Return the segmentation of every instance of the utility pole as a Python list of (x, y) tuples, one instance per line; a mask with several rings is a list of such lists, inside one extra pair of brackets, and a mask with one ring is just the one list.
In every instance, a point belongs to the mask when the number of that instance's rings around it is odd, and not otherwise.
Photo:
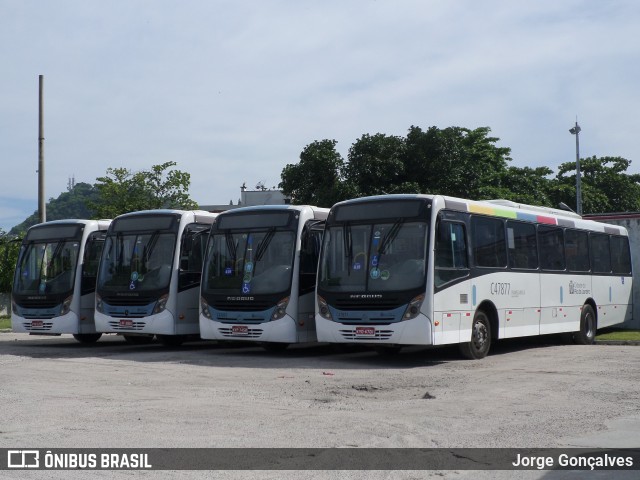
[(580, 158), (579, 153), (579, 133), (581, 130), (576, 118), (575, 126), (569, 130), (571, 134), (575, 135), (576, 139), (576, 195), (577, 213), (582, 217), (582, 206), (581, 183)]
[(43, 75), (39, 75), (39, 123), (38, 146), (38, 204), (39, 220), (41, 223), (46, 222), (46, 214), (45, 191), (44, 184), (45, 180), (44, 157), (44, 145), (43, 112)]

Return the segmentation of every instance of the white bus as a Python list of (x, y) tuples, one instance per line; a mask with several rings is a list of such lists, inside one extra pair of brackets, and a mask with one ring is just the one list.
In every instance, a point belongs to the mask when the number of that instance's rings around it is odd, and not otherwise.
[(94, 343), (102, 335), (96, 331), (94, 323), (95, 287), (99, 259), (110, 220), (58, 220), (32, 226), (27, 232), (21, 246), (15, 272), (12, 295), (12, 327), (14, 332), (27, 332), (31, 334), (50, 335), (71, 334), (81, 343)]
[(202, 338), (261, 342), (266, 349), (276, 350), (285, 348), (291, 343), (315, 341), (314, 302), (317, 267), (324, 223), (330, 210), (309, 206), (283, 206), (248, 207), (224, 212), (217, 218), (211, 230), (203, 274), (201, 293), (200, 329)]
[(368, 343), (393, 350), (407, 344), (435, 345), (460, 344), (461, 353), (468, 358), (483, 358), (495, 339), (567, 332), (572, 332), (575, 341), (584, 344), (592, 343), (597, 329), (630, 320), (632, 312), (632, 278), (630, 250), (625, 228), (586, 220), (570, 212), (503, 201), (475, 201), (431, 195), (389, 195), (350, 200), (334, 205), (327, 220), (318, 274), (316, 327), (319, 341)]
[(164, 345), (178, 345), (191, 337), (199, 334), (198, 316), (199, 292), (203, 255), (210, 227), (217, 214), (201, 211), (161, 210), (149, 210), (123, 214), (114, 219), (108, 231), (101, 259), (97, 282), (95, 323), (97, 331), (122, 334), (129, 343), (147, 343), (153, 340), (154, 334)]

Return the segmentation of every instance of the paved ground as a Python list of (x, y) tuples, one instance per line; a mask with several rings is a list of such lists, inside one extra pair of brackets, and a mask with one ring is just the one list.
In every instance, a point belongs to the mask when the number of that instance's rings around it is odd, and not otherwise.
[[(425, 349), (411, 348), (394, 357), (383, 357), (362, 348), (300, 347), (274, 354), (252, 346), (233, 347), (201, 342), (169, 350), (157, 344), (142, 346), (126, 345), (119, 337), (107, 336), (94, 345), (79, 345), (71, 336), (39, 337), (3, 332), (0, 336), (0, 400), (6, 413), (0, 421), (0, 448), (157, 447), (514, 447), (640, 447), (640, 347), (625, 345), (565, 346), (555, 337), (498, 343), (490, 356), (480, 361), (461, 361), (455, 348)], [(489, 472), (449, 471), (441, 472), (217, 472), (214, 478), (537, 478), (611, 478), (611, 472), (579, 472)], [(209, 472), (119, 472), (121, 478), (212, 478)], [(59, 478), (112, 478), (115, 472), (59, 472)], [(53, 472), (3, 472), (5, 478), (51, 478)]]

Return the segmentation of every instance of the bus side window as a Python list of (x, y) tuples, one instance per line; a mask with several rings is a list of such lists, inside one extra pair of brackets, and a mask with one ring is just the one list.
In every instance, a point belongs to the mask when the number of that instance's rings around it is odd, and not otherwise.
[(499, 219), (480, 217), (472, 217), (472, 224), (473, 246), (474, 264), (478, 267), (503, 268), (507, 265), (506, 242), (503, 221)]
[(538, 229), (538, 234), (540, 250), (541, 268), (545, 270), (560, 271), (565, 269), (564, 237), (562, 228), (541, 226)]
[(611, 238), (611, 249), (613, 256), (612, 263), (613, 274), (631, 274), (631, 261), (628, 237), (616, 236)]
[(588, 233), (584, 231), (571, 230), (567, 229), (565, 232), (565, 249), (567, 268), (569, 271), (578, 272), (588, 272), (590, 268), (588, 240)]
[(611, 258), (609, 236), (606, 234), (591, 234), (591, 261), (594, 273), (607, 273), (611, 272)]
[(461, 223), (456, 223), (444, 220), (439, 223), (436, 235), (435, 264), (435, 285), (438, 287), (453, 280), (464, 277), (468, 275), (468, 266), (467, 249), (465, 225)]
[(507, 221), (507, 230), (509, 261), (509, 267), (516, 269), (538, 269), (538, 258), (535, 225), (527, 223)]

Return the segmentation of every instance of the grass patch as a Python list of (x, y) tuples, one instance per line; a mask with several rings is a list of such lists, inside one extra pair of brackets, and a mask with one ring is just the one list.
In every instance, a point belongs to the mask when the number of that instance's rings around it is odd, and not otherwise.
[(0, 316), (0, 330), (7, 329), (11, 329), (11, 321), (10, 316)]
[(600, 334), (596, 335), (596, 341), (600, 340), (617, 341), (640, 341), (640, 330), (634, 330), (612, 329), (603, 329)]

